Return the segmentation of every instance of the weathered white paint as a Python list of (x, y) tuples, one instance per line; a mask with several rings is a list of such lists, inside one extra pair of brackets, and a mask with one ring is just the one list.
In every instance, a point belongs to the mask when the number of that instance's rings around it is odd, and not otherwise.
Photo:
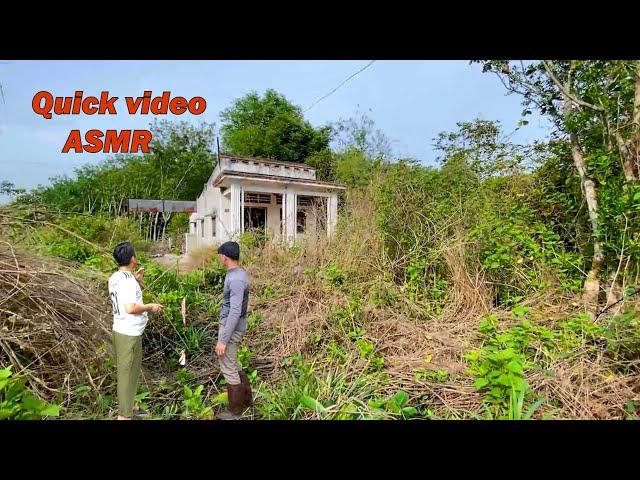
[(283, 197), (283, 203), (285, 215), (285, 238), (287, 242), (292, 243), (295, 241), (296, 237), (297, 204), (297, 195), (294, 189), (287, 189)]
[(338, 216), (337, 207), (337, 193), (332, 193), (329, 197), (327, 203), (327, 230), (328, 236), (332, 236), (334, 234), (337, 223), (337, 214)]
[(229, 171), (245, 173), (251, 173), (301, 179), (316, 180), (316, 174), (315, 169), (304, 165), (286, 162), (263, 161), (264, 160), (233, 156), (221, 154), (220, 156), (219, 163), (213, 171), (209, 181), (215, 180), (222, 171)]
[(242, 188), (239, 183), (233, 182), (230, 187), (230, 192), (231, 200), (230, 204), (231, 214), (231, 235), (234, 236), (241, 232), (241, 223), (242, 219), (241, 214), (242, 207), (241, 202)]
[[(196, 201), (197, 209), (190, 217), (190, 226), (189, 233), (185, 235), (187, 251), (198, 246), (218, 244), (231, 239), (237, 239), (244, 229), (244, 209), (250, 207), (266, 208), (266, 227), (272, 237), (283, 237), (289, 243), (317, 234), (318, 220), (311, 210), (306, 213), (305, 234), (297, 234), (297, 212), (308, 208), (297, 205), (297, 198), (301, 196), (322, 197), (326, 198), (327, 235), (333, 235), (337, 219), (337, 207), (338, 191), (345, 187), (324, 182), (317, 182), (315, 169), (302, 165), (294, 164), (290, 165), (253, 159), (246, 159), (221, 155), (220, 164), (214, 170), (209, 180)], [(269, 205), (245, 202), (245, 192), (271, 194)], [(243, 177), (241, 173), (269, 175), (269, 178)], [(282, 205), (277, 205), (275, 193), (283, 196)], [(216, 225), (214, 236), (213, 232), (213, 221)], [(283, 220), (279, 220), (282, 208)]]

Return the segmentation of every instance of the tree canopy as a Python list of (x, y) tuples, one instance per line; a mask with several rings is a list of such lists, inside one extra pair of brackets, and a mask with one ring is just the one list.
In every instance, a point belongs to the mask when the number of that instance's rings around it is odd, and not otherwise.
[(303, 162), (309, 157), (328, 148), (331, 136), (331, 130), (329, 126), (314, 128), (303, 116), (301, 109), (275, 90), (269, 89), (262, 96), (252, 92), (234, 101), (233, 105), (220, 113), (222, 124), (221, 128), (223, 149), (226, 153), (269, 158), (280, 161)]

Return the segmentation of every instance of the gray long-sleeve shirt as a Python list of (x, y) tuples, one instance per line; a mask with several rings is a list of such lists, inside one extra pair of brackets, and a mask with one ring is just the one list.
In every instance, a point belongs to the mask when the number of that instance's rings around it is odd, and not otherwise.
[(223, 290), (222, 306), (220, 316), (220, 323), (222, 327), (219, 334), (218, 342), (227, 344), (234, 331), (245, 332), (247, 327), (246, 316), (249, 294), (249, 278), (247, 272), (239, 266), (228, 270), (225, 279)]

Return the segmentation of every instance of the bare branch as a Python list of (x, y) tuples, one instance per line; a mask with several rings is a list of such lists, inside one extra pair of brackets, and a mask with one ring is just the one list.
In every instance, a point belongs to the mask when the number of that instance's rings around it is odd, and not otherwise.
[(546, 60), (541, 60), (548, 75), (553, 82), (561, 90), (564, 95), (575, 103), (582, 106), (590, 108), (597, 111), (604, 112), (605, 110), (604, 108), (591, 104), (580, 99), (568, 91), (562, 83), (558, 79), (551, 69)]

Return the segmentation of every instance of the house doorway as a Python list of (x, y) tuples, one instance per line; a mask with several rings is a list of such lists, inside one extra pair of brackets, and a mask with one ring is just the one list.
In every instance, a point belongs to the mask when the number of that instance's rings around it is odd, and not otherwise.
[(267, 209), (264, 207), (244, 207), (244, 230), (247, 231), (253, 230), (266, 231), (266, 223)]

